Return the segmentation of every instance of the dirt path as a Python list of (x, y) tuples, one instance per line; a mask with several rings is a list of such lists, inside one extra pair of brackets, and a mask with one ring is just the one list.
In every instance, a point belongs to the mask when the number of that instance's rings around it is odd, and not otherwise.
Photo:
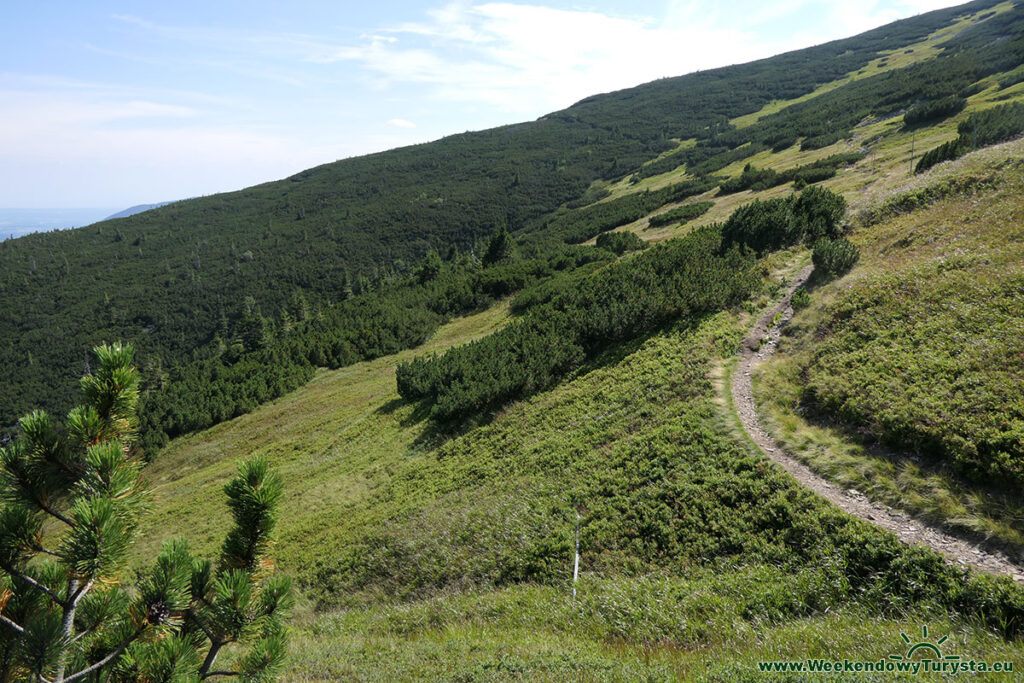
[[(1019, 582), (1024, 582), (1024, 567), (1015, 564), (1002, 553), (990, 551), (924, 523), (906, 514), (870, 500), (857, 490), (846, 490), (817, 475), (806, 466), (785, 453), (761, 425), (752, 396), (751, 371), (774, 353), (781, 333), (781, 328), (793, 315), (790, 299), (794, 291), (806, 281), (813, 267), (809, 265), (793, 279), (783, 300), (759, 319), (741, 347), (739, 363), (733, 375), (731, 389), (735, 408), (746, 432), (765, 454), (788, 471), (797, 481), (850, 514), (896, 534), (903, 542), (924, 544), (943, 554), (953, 563), (995, 573), (1007, 574)], [(773, 323), (780, 312), (779, 320)]]

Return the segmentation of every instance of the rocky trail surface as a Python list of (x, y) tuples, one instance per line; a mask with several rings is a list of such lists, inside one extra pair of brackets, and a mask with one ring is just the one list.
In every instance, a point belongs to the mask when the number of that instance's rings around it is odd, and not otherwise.
[(800, 483), (848, 513), (894, 533), (905, 543), (926, 545), (942, 554), (950, 561), (961, 567), (970, 567), (984, 571), (1009, 575), (1017, 582), (1024, 582), (1024, 567), (1016, 564), (1001, 552), (987, 549), (916, 519), (904, 513), (871, 500), (856, 490), (846, 490), (822, 477), (784, 451), (762, 426), (752, 395), (751, 372), (775, 352), (782, 328), (794, 315), (790, 300), (794, 291), (806, 282), (814, 267), (808, 265), (791, 281), (787, 293), (777, 305), (760, 317), (740, 348), (739, 362), (732, 378), (731, 389), (735, 409), (747, 434), (767, 456), (786, 470)]

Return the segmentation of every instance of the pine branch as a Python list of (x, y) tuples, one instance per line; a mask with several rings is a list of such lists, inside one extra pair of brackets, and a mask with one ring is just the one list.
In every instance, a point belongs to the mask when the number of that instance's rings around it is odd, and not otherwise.
[(16, 570), (5, 564), (0, 564), (0, 568), (15, 577), (23, 581), (29, 585), (41, 591), (47, 595), (55, 602), (57, 606), (64, 608), (67, 604), (65, 600), (61, 599), (58, 594), (35, 579), (20, 571)]
[(223, 647), (223, 643), (214, 641), (211, 645), (206, 658), (201, 667), (198, 673), (200, 679), (203, 680), (210, 676), (209, 669), (212, 667), (216, 660), (220, 649)]
[(16, 633), (20, 635), (25, 635), (25, 629), (21, 626), (12, 620), (0, 614), (0, 622), (11, 629)]
[(137, 630), (127, 638), (104, 658), (89, 667), (67, 677), (63, 679), (64, 683), (70, 683), (83, 678), (96, 671), (101, 669), (119, 656), (137, 639), (145, 632), (147, 626), (143, 626)]
[(193, 609), (190, 608), (185, 611), (185, 615), (198, 625), (199, 627), (204, 633), (209, 640), (213, 643), (217, 640), (210, 629), (202, 623), (198, 616)]
[(73, 609), (89, 590), (91, 589), (94, 584), (95, 579), (91, 578), (87, 582), (83, 584), (76, 590), (74, 592), (69, 599), (69, 607)]

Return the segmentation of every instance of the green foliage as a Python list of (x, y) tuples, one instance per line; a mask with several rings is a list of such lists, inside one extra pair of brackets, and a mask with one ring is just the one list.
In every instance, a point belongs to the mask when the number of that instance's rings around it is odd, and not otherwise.
[(778, 175), (773, 169), (756, 169), (753, 165), (748, 163), (741, 174), (736, 178), (722, 182), (718, 194), (725, 195), (749, 189), (757, 191), (767, 189), (782, 183), (778, 179)]
[(958, 158), (970, 150), (964, 145), (964, 141), (958, 137), (939, 146), (925, 153), (919, 160), (914, 169), (915, 173), (920, 173), (930, 168), (935, 165), (946, 161), (950, 161)]
[(399, 395), (407, 399), (431, 398), (431, 415), (443, 421), (464, 417), (544, 389), (615, 342), (637, 338), (678, 317), (695, 318), (737, 303), (751, 292), (757, 279), (752, 271), (753, 261), (732, 249), (720, 254), (721, 236), (717, 228), (708, 228), (683, 238), (657, 245), (635, 258), (609, 266), (581, 280), (576, 286), (553, 297), (549, 303), (529, 309), (520, 321), (480, 341), (450, 351), (440, 357), (421, 359), (399, 365), (396, 376)]
[(358, 295), (306, 321), (296, 320), (287, 333), (278, 333), (265, 347), (238, 353), (228, 352), (173, 369), (167, 381), (149, 387), (142, 406), (141, 444), (149, 457), (172, 438), (251, 412), (257, 406), (291, 391), (309, 381), (316, 367), (336, 368), (419, 345), (450, 316), (471, 312), (564, 269), (572, 270), (583, 264), (606, 259), (608, 253), (592, 248), (557, 244), (545, 251), (544, 259), (504, 260), (484, 269), (467, 258), (443, 265), (436, 275), (424, 281), (422, 277), (406, 278), (364, 295)]
[(957, 114), (965, 108), (967, 102), (959, 93), (935, 100), (915, 105), (908, 110), (904, 116), (904, 123), (908, 126), (915, 126), (935, 122)]
[(488, 243), (487, 249), (482, 260), (485, 265), (493, 265), (511, 258), (514, 250), (514, 244), (505, 227), (502, 223), (497, 229), (491, 237)]
[(151, 380), (149, 367), (159, 365), (169, 371), (215, 352), (217, 325), (246, 297), (253, 297), (266, 319), (278, 321), (296, 290), (302, 292), (313, 309), (330, 310), (354, 288), (359, 295), (409, 275), (431, 246), (467, 253), (501, 223), (513, 232), (582, 194), (593, 181), (610, 176), (609, 159), (616, 157), (625, 171), (656, 155), (662, 145), (641, 141), (631, 134), (554, 118), (452, 137), (432, 143), (326, 164), (285, 179), (236, 192), (182, 201), (147, 212), (81, 229), (33, 235), (0, 243), (0, 296), (5, 304), (0, 314), (0, 365), (9, 370), (0, 389), (0, 427), (6, 428), (35, 404), (64, 413), (74, 402), (75, 377), (64, 369), (82, 368), (82, 351), (106, 336), (130, 340), (136, 347), (145, 381)]
[(708, 201), (702, 201), (698, 202), (694, 202), (651, 216), (649, 220), (649, 226), (656, 227), (672, 223), (685, 223), (701, 216), (714, 206), (714, 202)]
[(845, 216), (846, 202), (843, 197), (827, 189), (810, 186), (798, 194), (764, 201), (759, 200), (740, 206), (727, 220), (722, 228), (724, 242), (745, 245), (761, 255), (801, 243), (808, 243), (824, 237), (835, 238), (841, 234), (841, 222)]
[[(714, 417), (714, 392), (707, 378), (715, 357), (733, 353), (742, 333), (726, 313), (693, 324), (689, 321), (625, 350), (613, 362), (499, 414), (493, 421), (437, 447), (397, 473), (389, 471), (387, 487), (369, 506), (387, 506), (388, 511), (364, 512), (368, 519), (388, 519), (382, 527), (368, 522), (344, 543), (343, 553), (307, 573), (310, 590), (327, 605), (359, 595), (372, 604), (459, 593), (468, 585), (484, 589), (529, 583), (566, 587), (572, 573), (574, 508), (585, 509), (581, 527), (583, 567), (592, 576), (691, 576), (704, 569), (724, 582), (740, 581), (723, 595), (692, 607), (702, 618), (678, 636), (693, 644), (707, 641), (702, 619), (725, 618), (734, 600), (751, 622), (789, 620), (860, 603), (876, 614), (900, 614), (916, 605), (941, 605), (940, 610), (977, 616), (1007, 635), (1022, 632), (1021, 590), (1008, 581), (971, 578), (930, 551), (908, 547), (895, 538), (824, 503), (760, 457), (752, 456)], [(614, 591), (590, 594), (583, 583), (584, 599), (577, 624), (618, 628), (613, 636), (642, 642), (670, 627), (638, 613), (660, 614), (659, 599), (678, 605), (678, 599), (659, 592), (630, 600)], [(397, 607), (396, 623), (415, 629), (414, 605)], [(739, 580), (747, 572), (765, 572), (760, 580)]]
[(850, 270), (858, 262), (860, 255), (859, 249), (844, 236), (837, 239), (821, 238), (813, 244), (812, 259), (816, 279), (823, 281), (831, 280), (841, 276)]
[[(884, 266), (843, 290), (814, 327), (815, 343), (806, 360), (804, 404), (890, 445), (926, 456), (934, 465), (968, 480), (1014, 492), (1024, 487), (1024, 384), (1021, 380), (1019, 349), (1021, 333), (1021, 224), (1017, 219), (1022, 206), (1019, 162), (1000, 159), (1001, 172), (979, 174), (985, 185), (968, 184), (973, 197), (964, 198), (944, 185), (928, 196), (947, 194), (947, 200), (916, 213), (874, 224), (866, 246), (885, 259)], [(1020, 528), (1015, 518), (1009, 522), (1014, 529)]]
[(436, 249), (430, 249), (423, 262), (417, 270), (416, 275), (421, 284), (428, 282), (435, 279), (440, 275), (443, 265), (441, 258)]
[(97, 680), (102, 671), (112, 680), (200, 681), (216, 673), (212, 668), (222, 648), (230, 643), (251, 643), (252, 671), (247, 670), (248, 657), (236, 674), (245, 678), (280, 671), (285, 654), (280, 621), (292, 603), (289, 580), (271, 572), (267, 554), (282, 484), (263, 458), (242, 463), (238, 476), (224, 488), (236, 522), (225, 540), (220, 567), (213, 573), (210, 563), (193, 559), (185, 542), (167, 541), (147, 574), (141, 577), (134, 591), (123, 589), (121, 576), (148, 494), (132, 457), (139, 380), (132, 346), (116, 344), (95, 349), (98, 370), (80, 379), (87, 404), (73, 410), (62, 430), (40, 411), (23, 418), (17, 440), (0, 451), (0, 651), (0, 680)]
[(533, 284), (526, 287), (513, 298), (510, 304), (510, 312), (518, 314), (528, 309), (548, 302), (565, 290), (579, 286), (586, 277), (611, 260), (612, 254), (605, 251), (609, 258), (602, 260), (595, 260), (584, 264), (577, 268), (559, 272), (549, 277), (540, 279)]
[(611, 232), (603, 233), (597, 237), (596, 246), (611, 251), (620, 256), (628, 251), (634, 251), (646, 248), (646, 243), (635, 233), (627, 231)]
[(962, 32), (945, 43), (943, 52), (935, 58), (853, 81), (807, 100), (793, 104), (742, 129), (725, 132), (715, 138), (717, 143), (733, 147), (752, 141), (773, 146), (780, 140), (802, 137), (801, 149), (816, 149), (830, 145), (849, 135), (855, 126), (866, 119), (888, 117), (923, 100), (935, 101), (952, 96), (986, 76), (1017, 66), (1024, 57), (1024, 37), (1020, 33), (1024, 15), (1017, 10), (995, 16)]
[(658, 208), (702, 193), (714, 187), (714, 183), (706, 180), (687, 180), (658, 190), (633, 193), (615, 199), (594, 204), (578, 210), (556, 212), (543, 222), (528, 229), (528, 236), (541, 237), (545, 239), (560, 238), (569, 243), (583, 242), (605, 232), (640, 219)]
[[(398, 393), (405, 399), (431, 398), (433, 417), (446, 420), (470, 415), (545, 388), (612, 343), (651, 331), (673, 317), (701, 315), (744, 299), (751, 292), (750, 265), (731, 252), (723, 258), (717, 254), (719, 234), (716, 228), (659, 247), (632, 261), (607, 268), (572, 284), (576, 286), (550, 298), (549, 303), (532, 308), (522, 321), (487, 339), (450, 352), (440, 358), (418, 359), (397, 368)], [(774, 250), (807, 239), (838, 234), (838, 224), (845, 211), (845, 200), (829, 191), (811, 187), (799, 195), (769, 202), (758, 202), (739, 208), (721, 230), (729, 242), (741, 242), (762, 251)]]
[[(830, 310), (827, 325), (831, 330), (813, 354), (803, 400), (810, 406), (865, 429), (872, 435), (892, 445), (926, 454), (948, 463), (968, 478), (1019, 490), (1024, 484), (1024, 450), (1020, 436), (1024, 419), (1017, 407), (1023, 399), (1015, 366), (1013, 332), (1019, 325), (1013, 314), (1012, 288), (1020, 284), (1019, 274), (1006, 280), (982, 278), (967, 268), (933, 266), (880, 277), (853, 290)], [(945, 343), (953, 329), (962, 341), (953, 346)]]
[(1024, 81), (1024, 67), (1019, 67), (1011, 71), (997, 80), (998, 84), (1001, 89), (1009, 88), (1023, 81)]
[(915, 173), (920, 173), (939, 163), (957, 158), (971, 150), (1009, 140), (1024, 132), (1024, 103), (1016, 102), (973, 113), (958, 125), (958, 137), (924, 154), (915, 167)]
[(810, 305), (811, 301), (810, 295), (806, 288), (801, 286), (794, 291), (791, 300), (791, 304), (794, 310), (801, 310), (808, 307)]

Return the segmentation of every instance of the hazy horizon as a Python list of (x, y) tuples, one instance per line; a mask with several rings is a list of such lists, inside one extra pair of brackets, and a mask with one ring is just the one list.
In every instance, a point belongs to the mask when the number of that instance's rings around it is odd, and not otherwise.
[(74, 208), (12, 207), (8, 208), (0, 207), (0, 241), (19, 237), (36, 232), (45, 232), (82, 227), (101, 221), (111, 215), (129, 207), (80, 207)]

